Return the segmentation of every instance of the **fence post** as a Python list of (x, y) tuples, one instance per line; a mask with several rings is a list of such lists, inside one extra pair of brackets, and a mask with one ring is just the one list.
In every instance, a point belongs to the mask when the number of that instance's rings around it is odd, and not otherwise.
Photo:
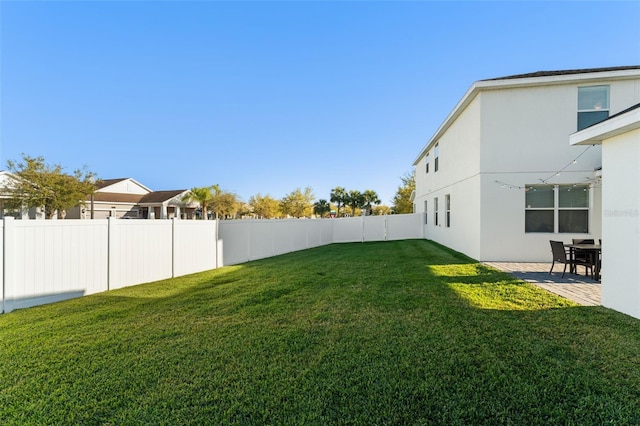
[(176, 246), (175, 248), (176, 242), (175, 236), (176, 232), (176, 219), (174, 216), (171, 220), (172, 225), (171, 230), (171, 254), (172, 264), (171, 277), (175, 279), (176, 252)]
[(13, 233), (11, 228), (12, 228), (14, 218), (9, 216), (3, 217), (2, 246), (2, 275), (0, 278), (2, 281), (2, 313), (6, 312), (6, 287), (8, 279), (10, 278), (11, 272), (10, 266), (13, 262), (10, 261), (10, 256), (14, 255), (12, 250), (8, 250), (7, 248), (12, 242)]
[(112, 272), (113, 266), (113, 262), (114, 256), (111, 256), (115, 246), (113, 241), (114, 235), (117, 231), (115, 231), (115, 223), (116, 217), (112, 216), (108, 217), (107, 236), (107, 292), (111, 289)]
[(215, 233), (214, 237), (215, 241), (215, 267), (217, 270), (220, 266), (220, 259), (219, 257), (221, 252), (220, 248), (219, 231), (219, 223), (218, 219), (215, 219)]

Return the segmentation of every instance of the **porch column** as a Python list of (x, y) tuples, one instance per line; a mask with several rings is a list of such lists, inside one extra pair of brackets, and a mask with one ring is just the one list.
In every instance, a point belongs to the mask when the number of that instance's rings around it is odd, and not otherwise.
[(161, 206), (161, 211), (160, 218), (163, 219), (167, 219), (167, 205), (164, 203), (162, 203)]

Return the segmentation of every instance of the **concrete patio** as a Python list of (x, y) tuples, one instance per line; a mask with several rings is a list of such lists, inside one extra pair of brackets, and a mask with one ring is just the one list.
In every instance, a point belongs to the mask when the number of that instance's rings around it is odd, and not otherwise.
[[(522, 280), (535, 285), (548, 291), (564, 297), (582, 305), (589, 306), (596, 306), (601, 305), (601, 289), (600, 282), (594, 280), (587, 276), (568, 273), (568, 271), (562, 279), (562, 274), (563, 264), (555, 265), (553, 273), (549, 275), (549, 271), (551, 267), (551, 263), (528, 263), (506, 262), (483, 262), (487, 265), (502, 271), (507, 272)], [(578, 272), (583, 272), (581, 267)]]

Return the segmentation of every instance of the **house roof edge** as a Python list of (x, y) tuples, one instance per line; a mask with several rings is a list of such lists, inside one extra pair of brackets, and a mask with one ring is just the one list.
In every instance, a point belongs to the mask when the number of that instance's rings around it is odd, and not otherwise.
[(475, 81), (427, 142), (413, 162), (413, 166), (417, 165), (420, 160), (471, 102), (480, 91), (498, 89), (564, 84), (580, 81), (616, 80), (640, 77), (640, 66), (625, 66), (621, 67), (596, 68), (577, 70), (553, 71), (546, 71)]

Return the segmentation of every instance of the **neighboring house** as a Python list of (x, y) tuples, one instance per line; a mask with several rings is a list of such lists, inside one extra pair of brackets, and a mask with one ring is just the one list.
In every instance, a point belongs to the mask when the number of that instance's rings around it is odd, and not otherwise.
[(169, 219), (173, 218), (190, 219), (195, 218), (195, 210), (198, 203), (186, 203), (182, 201), (189, 190), (153, 191), (132, 178), (113, 179), (99, 180), (96, 185), (97, 189), (92, 195), (87, 197), (83, 205), (70, 209), (67, 213), (66, 219), (101, 219), (112, 217), (127, 219)]
[(571, 135), (569, 139), (572, 145), (586, 145), (601, 144), (603, 169), (602, 184), (602, 223), (603, 267), (601, 299), (603, 305), (640, 319), (640, 140), (640, 102), (632, 107), (601, 122)]
[(11, 181), (15, 179), (11, 173), (7, 171), (0, 171), (0, 218), (7, 216), (22, 219), (44, 219), (45, 216), (42, 208), (25, 208), (18, 211), (10, 209), (6, 206), (6, 201), (8, 197), (1, 189), (11, 186)]
[(514, 261), (547, 262), (551, 260), (549, 240), (569, 241), (573, 238), (601, 238), (602, 206), (600, 175), (608, 172), (602, 168), (601, 146), (572, 146), (567, 143), (570, 134), (603, 120), (640, 102), (640, 66), (621, 67), (532, 73), (475, 82), (414, 160), (416, 189), (413, 195), (414, 211), (425, 212), (424, 236), (481, 261)]
[(80, 206), (70, 210), (67, 214), (67, 218), (82, 219), (101, 219), (110, 217), (125, 218), (137, 218), (142, 217), (139, 210), (138, 203), (143, 196), (153, 191), (131, 178), (121, 178), (119, 179), (113, 179), (99, 180), (96, 184), (96, 190), (92, 195), (87, 197), (84, 206)]
[(186, 203), (183, 201), (185, 197), (189, 192), (188, 190), (170, 190), (168, 191), (156, 191), (145, 195), (139, 200), (138, 205), (140, 209), (141, 217), (147, 219), (159, 218), (166, 219), (176, 218), (195, 219), (195, 210), (198, 205), (196, 202)]

